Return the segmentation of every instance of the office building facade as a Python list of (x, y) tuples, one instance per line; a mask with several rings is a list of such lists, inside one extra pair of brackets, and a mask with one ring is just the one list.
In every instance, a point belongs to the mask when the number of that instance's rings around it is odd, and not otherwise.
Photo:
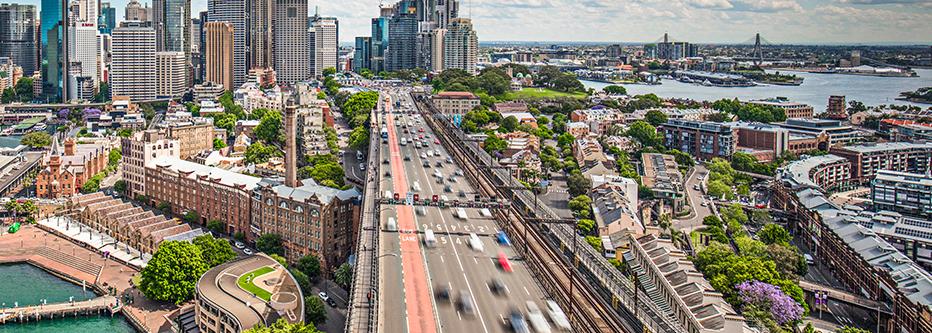
[(233, 28), (233, 83), (234, 87), (238, 87), (247, 81), (249, 66), (249, 62), (251, 55), (248, 19), (247, 14), (249, 10), (248, 1), (244, 0), (208, 0), (208, 12), (207, 16), (209, 22), (229, 22)]
[(38, 52), (38, 47), (36, 40), (37, 15), (35, 6), (31, 5), (9, 4), (0, 4), (0, 57), (7, 57), (11, 59), (15, 65), (22, 67), (24, 72), (30, 75), (40, 67), (37, 62)]
[[(95, 89), (99, 82), (100, 56), (98, 46), (98, 36), (99, 32), (95, 23), (87, 22), (74, 22), (73, 26), (69, 27), (68, 31), (69, 37), (68, 51), (69, 57), (69, 72), (67, 77), (69, 90), (67, 96), (67, 100), (80, 100), (82, 96), (78, 96), (77, 92), (81, 90), (77, 85), (77, 81), (81, 80), (84, 81), (91, 80)], [(86, 79), (78, 79), (82, 77)]]
[[(470, 19), (462, 18), (456, 18), (451, 21), (442, 39), (443, 41), (443, 65), (442, 69), (461, 69), (472, 75), (476, 74), (476, 65), (478, 54), (478, 38)], [(441, 31), (444, 29), (439, 29), (436, 31)]]
[(355, 37), (355, 48), (353, 58), (352, 70), (357, 73), (364, 69), (370, 69), (371, 71), (372, 63), (371, 65), (372, 56), (371, 52), (372, 42), (370, 37)]
[[(250, 4), (249, 29), (250, 34), (249, 38), (250, 54), (249, 69), (258, 68), (272, 68), (275, 64), (274, 60), (275, 56), (275, 49), (274, 45), (276, 24), (277, 17), (278, 6), (283, 6), (295, 8), (303, 4), (304, 11), (299, 11), (296, 16), (305, 17), (304, 24), (301, 28), (302, 36), (306, 27), (307, 1), (295, 0), (251, 0)], [(287, 20), (285, 24), (292, 24), (291, 20)], [(291, 18), (287, 14), (285, 18)]]
[(307, 79), (309, 74), (309, 49), (307, 33), (308, 25), (308, 0), (275, 0), (273, 20), (274, 24), (272, 29), (274, 38), (271, 47), (274, 52), (274, 68), (277, 75), (277, 79), (283, 82), (292, 84)]
[(310, 27), (308, 30), (308, 44), (313, 46), (309, 47), (310, 69), (310, 77), (321, 77), (324, 69), (329, 68), (340, 69), (338, 62), (339, 60), (339, 23), (337, 19), (333, 17), (321, 17), (316, 15), (310, 19)]
[[(932, 218), (932, 178), (927, 174), (921, 174), (880, 170), (871, 182), (871, 197), (875, 210), (887, 210), (922, 218)], [(932, 242), (932, 233), (930, 233), (930, 242)]]
[(234, 60), (234, 30), (232, 25), (227, 22), (209, 22), (205, 24), (205, 47), (204, 51), (205, 75), (204, 80), (222, 85), (225, 90), (234, 90)]
[(111, 95), (129, 97), (135, 101), (154, 99), (156, 94), (156, 65), (155, 61), (156, 49), (156, 39), (155, 30), (137, 21), (124, 21), (120, 27), (114, 29), (113, 34), (112, 60), (110, 76)]
[(143, 6), (139, 1), (135, 0), (130, 0), (128, 4), (125, 6), (124, 13), (124, 19), (127, 21), (136, 21), (145, 22), (150, 21), (150, 16), (151, 8), (148, 7), (148, 5)]
[(405, 69), (412, 69), (416, 67), (417, 59), (417, 42), (418, 24), (417, 17), (411, 7), (410, 1), (401, 1), (393, 8), (393, 14), (388, 23), (389, 41), (385, 56), (385, 71), (395, 71)]
[(180, 98), (186, 91), (188, 86), (187, 83), (187, 63), (184, 52), (175, 51), (156, 52), (156, 96), (159, 98)]

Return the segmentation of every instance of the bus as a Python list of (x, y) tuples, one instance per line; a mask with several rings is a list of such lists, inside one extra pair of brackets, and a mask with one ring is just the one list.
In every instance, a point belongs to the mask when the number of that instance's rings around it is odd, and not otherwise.
[(381, 129), (381, 137), (384, 138), (388, 138), (388, 132), (386, 127), (384, 126), (382, 126)]

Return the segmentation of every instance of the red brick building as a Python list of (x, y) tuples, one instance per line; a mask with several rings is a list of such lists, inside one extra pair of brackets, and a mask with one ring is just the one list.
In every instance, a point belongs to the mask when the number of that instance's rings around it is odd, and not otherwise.
[(108, 144), (77, 144), (73, 138), (68, 138), (64, 143), (64, 150), (60, 149), (56, 136), (49, 154), (43, 160), (44, 168), (38, 173), (36, 181), (36, 196), (43, 198), (55, 198), (71, 196), (79, 192), (81, 188), (88, 179), (106, 168), (108, 163), (110, 148)]

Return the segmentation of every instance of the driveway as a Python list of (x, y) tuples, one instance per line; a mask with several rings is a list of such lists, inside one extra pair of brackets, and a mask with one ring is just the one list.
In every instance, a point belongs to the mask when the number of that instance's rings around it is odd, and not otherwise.
[(702, 164), (696, 164), (695, 170), (687, 180), (685, 186), (685, 190), (689, 199), (688, 205), (691, 205), (693, 211), (696, 212), (683, 219), (673, 219), (673, 227), (685, 232), (691, 231), (701, 226), (703, 218), (713, 214), (710, 207), (701, 205), (704, 200), (704, 193), (700, 190), (695, 190), (695, 186), (703, 182), (699, 180), (699, 176), (704, 178), (709, 172)]

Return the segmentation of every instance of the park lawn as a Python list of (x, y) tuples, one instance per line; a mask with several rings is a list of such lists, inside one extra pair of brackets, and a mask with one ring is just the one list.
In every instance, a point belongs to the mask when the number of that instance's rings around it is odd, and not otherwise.
[(242, 275), (238, 278), (237, 283), (239, 287), (247, 291), (268, 302), (271, 296), (271, 293), (260, 287), (254, 284), (251, 279), (248, 283), (247, 280), (251, 275), (253, 280), (257, 277), (274, 271), (274, 268), (266, 266), (267, 267), (261, 267), (255, 270), (248, 273)]
[(569, 97), (581, 99), (587, 96), (584, 92), (568, 93), (562, 92), (544, 88), (524, 88), (519, 91), (510, 91), (505, 93), (504, 100), (523, 100), (546, 99)]
[(690, 240), (691, 240), (694, 253), (698, 253), (706, 247), (701, 241), (701, 234), (706, 234), (703, 227), (702, 229), (695, 230), (690, 233)]

